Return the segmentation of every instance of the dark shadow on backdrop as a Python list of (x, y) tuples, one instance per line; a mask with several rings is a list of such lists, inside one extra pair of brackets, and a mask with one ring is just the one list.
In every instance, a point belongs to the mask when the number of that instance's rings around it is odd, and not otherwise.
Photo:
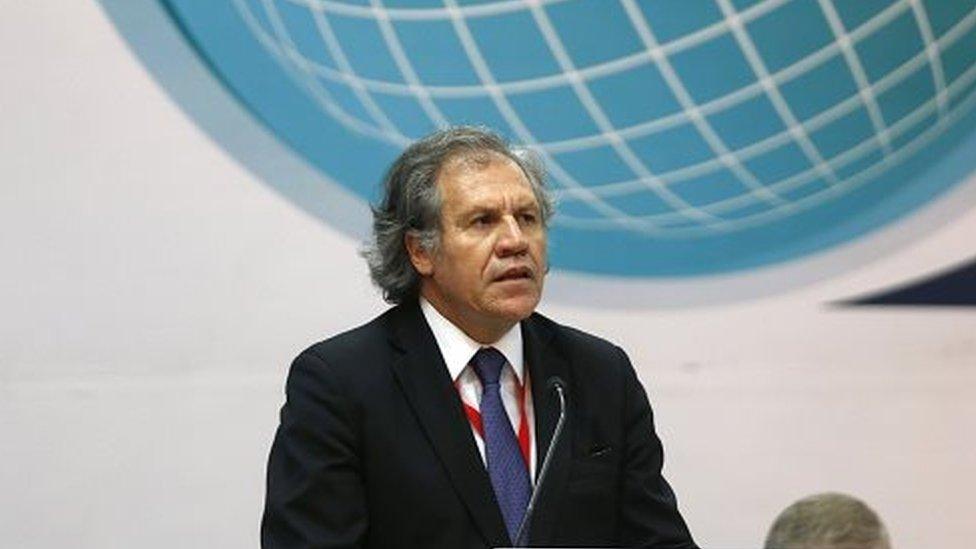
[(939, 273), (893, 290), (885, 290), (873, 295), (848, 301), (837, 303), (841, 306), (881, 305), (886, 306), (976, 306), (976, 257), (968, 262), (947, 272)]

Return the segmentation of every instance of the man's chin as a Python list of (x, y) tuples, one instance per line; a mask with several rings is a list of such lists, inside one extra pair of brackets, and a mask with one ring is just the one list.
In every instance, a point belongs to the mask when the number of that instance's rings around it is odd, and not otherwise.
[(540, 296), (538, 292), (533, 291), (505, 297), (495, 302), (493, 307), (495, 314), (512, 322), (518, 322), (530, 316), (535, 310), (540, 300)]

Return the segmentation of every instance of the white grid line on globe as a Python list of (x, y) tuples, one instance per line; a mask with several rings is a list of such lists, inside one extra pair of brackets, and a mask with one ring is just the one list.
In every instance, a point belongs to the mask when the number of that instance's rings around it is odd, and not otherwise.
[[(872, 23), (879, 27), (889, 20), (900, 13), (900, 5), (896, 5), (891, 6), (881, 13), (875, 16), (872, 20), (858, 28), (862, 35), (869, 34), (869, 27)], [(815, 62), (820, 63), (823, 59), (810, 59), (818, 56), (822, 58), (826, 52), (821, 51), (816, 54), (809, 56), (804, 60), (789, 67), (777, 74), (784, 76), (789, 76), (787, 71), (800, 72), (801, 67), (805, 64), (812, 64), (809, 62)], [(958, 36), (954, 37), (950, 37), (951, 34), (962, 34), (959, 32), (963, 22), (959, 23), (949, 32), (940, 39), (940, 42), (945, 41), (942, 39), (951, 39), (946, 42), (953, 42)], [(253, 21), (249, 21), (253, 33), (257, 35), (263, 34), (262, 28)], [(263, 41), (261, 43), (270, 49), (274, 49), (275, 44), (273, 42)], [(966, 18), (970, 20), (973, 14), (971, 12)], [(734, 92), (729, 95), (734, 95), (741, 92)], [(944, 100), (945, 94), (940, 95)], [(687, 166), (681, 170), (688, 170)], [(711, 105), (713, 108), (719, 105)], [(871, 33), (875, 29), (870, 29)]]
[[(444, 0), (446, 8), (451, 15), (451, 22), (466, 54), (483, 86), (490, 92), (490, 97), (512, 130), (521, 141), (529, 147), (537, 141), (515, 112), (504, 94), (500, 93), (493, 75), (488, 67), (463, 18), (455, 0)], [(545, 151), (537, 149), (553, 176), (565, 186), (579, 190), (582, 195), (582, 201), (595, 211), (614, 220), (615, 226), (629, 228), (631, 224), (629, 215), (612, 206), (596, 196), (587, 196), (586, 188), (578, 182), (568, 173)], [(647, 231), (653, 233), (653, 224), (648, 224)]]
[(834, 5), (832, 0), (819, 0), (819, 4), (837, 43), (840, 44), (845, 60), (857, 87), (875, 132), (882, 138), (881, 143), (885, 157), (891, 154), (891, 145), (885, 131), (886, 125), (875, 96), (872, 90), (867, 76), (860, 59), (849, 39), (844, 25)]
[[(707, 221), (713, 224), (717, 221), (713, 216), (700, 214), (699, 210), (661, 184), (655, 176), (622, 139), (613, 139), (611, 143), (612, 148), (638, 178), (649, 183), (652, 188), (661, 191), (659, 195), (677, 210), (686, 211), (697, 219)], [(576, 68), (547, 15), (537, 1), (529, 0), (532, 5), (531, 11), (535, 22), (547, 45), (563, 72), (575, 73)], [(581, 103), (595, 125), (605, 134), (611, 134), (614, 130), (613, 126), (586, 86), (581, 81), (573, 79), (572, 86), (574, 93)]]
[[(654, 175), (636, 156), (630, 148), (619, 139), (613, 139), (615, 129), (588, 89), (582, 84), (581, 79), (570, 77), (570, 86), (594, 125), (600, 129), (602, 133), (611, 135), (611, 141), (610, 145), (633, 173), (639, 177), (651, 180), (657, 179)], [(544, 11), (540, 8), (537, 0), (527, 0), (535, 23), (547, 46), (563, 73), (573, 75), (577, 74), (577, 69), (567, 53), (563, 44)], [(678, 203), (683, 207), (689, 206), (679, 199)]]
[[(792, 203), (799, 209), (812, 208), (864, 183), (906, 159), (939, 135), (953, 123), (967, 113), (976, 103), (976, 90), (972, 90), (959, 105), (889, 156), (875, 162), (864, 169), (819, 193), (812, 194)], [(662, 234), (659, 222), (667, 217), (674, 219), (673, 213), (648, 216), (636, 216), (631, 219), (632, 226), (639, 228), (644, 221), (651, 221), (655, 230), (654, 235), (677, 239), (705, 236), (711, 232), (692, 227), (672, 227)], [(933, 97), (896, 123), (888, 127), (888, 131), (896, 137), (906, 132), (930, 115), (938, 110), (937, 100)], [(877, 135), (873, 135), (846, 152), (832, 158), (829, 162), (836, 167), (843, 167), (880, 148)], [(604, 218), (582, 218), (560, 215), (554, 225), (591, 230), (606, 230), (616, 228)], [(786, 214), (781, 210), (768, 210), (753, 215), (730, 221), (723, 229), (737, 230), (775, 220)], [(976, 65), (973, 65), (947, 87), (947, 94), (951, 97), (976, 81)], [(786, 190), (790, 186), (795, 186), (813, 169), (771, 185), (778, 190)], [(723, 206), (727, 206), (738, 199), (734, 198), (724, 202)], [(705, 208), (712, 210), (715, 203)]]
[[(725, 161), (717, 164), (712, 161), (706, 161), (700, 164), (703, 169), (697, 170), (689, 170), (686, 168), (682, 168), (689, 176), (694, 171), (698, 171), (706, 173), (710, 170), (715, 169), (720, 165), (726, 165), (728, 161), (728, 157), (719, 157), (721, 158), (725, 158)], [(644, 179), (637, 182), (640, 186), (644, 186), (648, 180)], [(579, 196), (577, 192), (572, 195), (575, 198)], [(867, 30), (868, 26), (866, 23), (863, 30)], [(878, 17), (879, 20), (883, 18), (884, 14)], [(574, 191), (577, 189), (569, 189)], [(786, 207), (789, 207), (787, 202)]]
[(387, 11), (381, 0), (371, 0), (371, 5), (385, 43), (393, 58), (401, 75), (406, 83), (415, 89), (414, 96), (435, 127), (445, 127), (451, 124), (431, 100), (429, 93), (420, 81), (395, 32), (388, 16)]
[(771, 81), (768, 70), (757, 50), (751, 37), (746, 30), (744, 24), (740, 21), (730, 0), (716, 0), (725, 16), (729, 21), (732, 33), (736, 40), (755, 76), (762, 84), (767, 97), (772, 103), (776, 112), (793, 136), (795, 142), (813, 166), (817, 167), (823, 177), (832, 183), (837, 183), (837, 177), (831, 168), (827, 165), (819, 151), (796, 118), (788, 104), (782, 96), (777, 85)]
[[(790, 81), (814, 69), (838, 54), (840, 47), (834, 42), (794, 63), (782, 68), (770, 77), (774, 84), (780, 85)], [(699, 111), (704, 115), (709, 115), (726, 110), (763, 93), (763, 84), (757, 80), (749, 84), (727, 94), (699, 105)], [(688, 122), (689, 118), (687, 113), (682, 111), (625, 128), (618, 128), (617, 133), (626, 138), (640, 137), (665, 130)], [(908, 0), (899, 0), (850, 33), (853, 40), (857, 42), (871, 35), (908, 8)], [(591, 136), (550, 142), (543, 145), (551, 151), (562, 152), (603, 144), (607, 139), (598, 134)], [(667, 54), (667, 47), (663, 53)]]
[[(780, 85), (806, 73), (830, 59), (839, 52), (840, 47), (834, 42), (823, 48), (776, 72), (771, 77), (774, 84)], [(737, 90), (699, 105), (699, 111), (704, 115), (709, 115), (726, 110), (763, 93), (762, 83), (757, 80)], [(628, 127), (618, 129), (618, 134), (625, 138), (633, 138), (651, 134), (688, 122), (689, 118), (688, 114), (683, 111)], [(848, 34), (856, 43), (877, 31), (908, 8), (908, 0), (899, 0)], [(542, 146), (553, 152), (564, 152), (603, 144), (607, 139), (598, 134), (591, 136), (547, 143)], [(668, 54), (665, 47), (663, 54)]]
[[(719, 162), (731, 171), (748, 190), (758, 199), (775, 204), (784, 202), (781, 198), (767, 189), (757, 179), (730, 151), (722, 138), (716, 133), (711, 125), (699, 111), (699, 107), (691, 96), (684, 84), (673, 68), (668, 58), (662, 53), (657, 60), (657, 66), (668, 87), (684, 111), (688, 113), (692, 122)], [(634, 0), (624, 0), (623, 5), (629, 19), (642, 42), (649, 50), (658, 49), (659, 44), (647, 20), (642, 15)]]
[[(252, 32), (259, 41), (280, 60), (281, 65), (296, 82), (306, 88), (316, 100), (316, 104), (326, 112), (351, 129), (390, 141), (394, 144), (402, 147), (409, 144), (410, 140), (404, 137), (404, 141), (396, 141), (394, 136), (383, 132), (346, 113), (335, 103), (328, 91), (320, 87), (313, 77), (309, 83), (308, 72), (301, 71), (296, 75), (289, 64), (283, 61), (290, 61), (300, 65), (300, 61), (288, 55), (288, 51), (296, 51), (288, 33), (273, 7), (264, 6), (276, 33), (277, 43), (266, 34), (255, 19), (248, 6), (244, 5), (242, 0), (235, 0), (235, 5)], [(607, 204), (596, 196), (586, 202), (598, 212), (613, 217), (617, 225), (627, 228), (629, 216), (623, 212)], [(568, 184), (582, 186), (559, 167), (557, 163), (547, 155), (544, 155), (554, 175), (561, 175)], [(528, 142), (532, 142), (531, 134), (527, 134)], [(651, 228), (645, 226), (645, 231), (651, 231)]]
[[(861, 96), (858, 92), (800, 123), (809, 134), (855, 110), (861, 103)], [(878, 96), (902, 81), (927, 62), (927, 55), (925, 51), (921, 51), (870, 86), (873, 95)], [(659, 178), (667, 184), (692, 178), (716, 170), (721, 167), (719, 160), (714, 158), (707, 161), (659, 174)], [(745, 147), (731, 152), (741, 160), (747, 160), (782, 145), (791, 139), (790, 132), (786, 130)], [(976, 9), (974, 9), (936, 41), (936, 46), (943, 49), (954, 43), (976, 26)], [(639, 191), (642, 187), (639, 181), (624, 181), (595, 186), (590, 186), (589, 190), (599, 196), (616, 196)], [(573, 199), (571, 190), (557, 191), (561, 199)], [(707, 211), (714, 212), (711, 206), (725, 202), (720, 201), (700, 207)], [(813, 173), (815, 169), (811, 168), (804, 173)]]
[(910, 0), (913, 14), (925, 46), (925, 50), (929, 57), (930, 68), (932, 73), (935, 94), (939, 107), (939, 118), (944, 117), (947, 106), (947, 101), (945, 95), (945, 77), (941, 57), (941, 51), (934, 37), (926, 9), (920, 0)]
[[(573, 78), (588, 80), (618, 74), (654, 61), (660, 53), (669, 55), (692, 48), (728, 31), (725, 19), (660, 46), (661, 51), (642, 51), (580, 69), (575, 73), (562, 73), (497, 83), (506, 94), (541, 91), (569, 85)], [(487, 95), (483, 86), (473, 85), (430, 85), (426, 87), (431, 96), (437, 98), (458, 98), (483, 97)], [(369, 91), (395, 95), (411, 96), (416, 92), (412, 87), (403, 83), (360, 77), (358, 78)], [(751, 21), (793, 0), (765, 0), (740, 14), (744, 21)], [(308, 64), (318, 76), (337, 82), (347, 82), (350, 75), (308, 59)], [(311, 0), (283, 0), (292, 3), (305, 3)], [(907, 9), (907, 0), (900, 0), (898, 5), (903, 4), (902, 10)], [(518, 0), (524, 4), (525, 0)]]
[[(462, 13), (462, 17), (469, 19), (474, 18), (488, 17), (526, 10), (525, 0), (500, 0), (493, 3), (464, 6), (458, 6), (458, 10)], [(391, 20), (422, 22), (427, 21), (447, 20), (451, 19), (451, 10), (444, 8), (405, 8), (387, 7), (386, 12)], [(347, 4), (330, 0), (285, 0), (289, 2), (309, 2), (319, 9), (348, 17), (366, 19), (371, 19), (375, 16), (370, 7)], [(556, 4), (565, 2), (570, 0), (539, 0), (545, 4)]]
[[(728, 30), (724, 19), (703, 29), (661, 46), (659, 51), (645, 51), (618, 59), (579, 70), (575, 77), (585, 80), (619, 73), (653, 60), (660, 55), (666, 55), (692, 47)], [(371, 91), (394, 95), (415, 96), (417, 88), (405, 84), (373, 80), (347, 74), (306, 59), (307, 64), (318, 76), (347, 84), (353, 78)], [(832, 43), (791, 65), (781, 69), (771, 76), (774, 83), (782, 84), (813, 69), (834, 56), (840, 48), (836, 43)], [(652, 134), (688, 122), (690, 118), (688, 113), (681, 111), (663, 117), (616, 130), (617, 135), (626, 139)], [(561, 73), (545, 77), (495, 84), (506, 94), (544, 90), (567, 84), (575, 76)], [(699, 110), (704, 116), (730, 108), (763, 92), (761, 82), (755, 82), (699, 106)], [(871, 18), (849, 34), (854, 43), (872, 34), (909, 8), (908, 0), (899, 0)], [(602, 134), (587, 136), (538, 144), (542, 148), (553, 153), (570, 152), (610, 143), (610, 138)], [(478, 85), (465, 86), (425, 86), (425, 90), (433, 97), (479, 97), (487, 95), (486, 87)], [(758, 17), (781, 6), (789, 0), (767, 0), (739, 14), (743, 21)], [(272, 40), (261, 40), (268, 47), (276, 47)], [(265, 34), (258, 28), (255, 33)], [(304, 0), (287, 0), (293, 2)]]
[(348, 81), (354, 93), (362, 106), (371, 117), (385, 132), (395, 136), (399, 142), (408, 140), (390, 120), (361, 83), (355, 77), (355, 71), (349, 62), (341, 43), (337, 40), (329, 22), (323, 11), (315, 8), (310, 1), (307, 6), (321, 38), (328, 48), (330, 55), (344, 73), (354, 76)]
[(255, 37), (273, 57), (277, 59), (287, 75), (300, 87), (305, 89), (318, 107), (327, 115), (331, 116), (350, 130), (400, 146), (405, 144), (392, 139), (391, 135), (347, 113), (335, 102), (330, 93), (326, 90), (313, 78), (309, 78), (308, 71), (301, 71), (301, 60), (288, 53), (295, 48), (289, 48), (283, 37), (278, 37), (278, 42), (267, 35), (244, 0), (233, 0), (234, 5), (240, 15)]
[[(893, 153), (887, 162), (883, 159), (876, 162), (855, 175), (843, 180), (828, 191), (806, 197), (793, 203), (799, 210), (812, 208), (832, 198), (826, 195), (838, 195), (856, 187), (872, 179), (892, 166), (896, 165), (938, 136), (949, 125), (961, 116), (957, 111), (970, 110), (976, 101), (976, 94), (970, 94), (965, 103), (950, 111), (948, 115), (930, 127), (924, 132)], [(602, 219), (567, 219), (561, 216), (554, 225), (590, 230), (603, 230), (612, 228)], [(786, 214), (779, 210), (770, 210), (765, 212), (737, 220), (733, 228), (737, 230), (773, 221)], [(670, 239), (691, 238), (705, 236), (711, 233), (695, 228), (679, 228), (669, 229), (663, 236)], [(929, 104), (928, 112), (937, 111), (936, 102), (933, 98)], [(662, 237), (659, 227), (653, 236)], [(876, 142), (876, 136), (869, 139)]]

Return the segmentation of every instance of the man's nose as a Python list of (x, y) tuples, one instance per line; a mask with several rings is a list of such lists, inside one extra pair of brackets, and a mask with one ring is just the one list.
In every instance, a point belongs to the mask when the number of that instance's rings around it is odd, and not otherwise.
[(497, 251), (500, 256), (504, 256), (523, 253), (528, 249), (528, 241), (522, 228), (514, 216), (505, 216), (500, 230), (501, 232), (496, 244)]

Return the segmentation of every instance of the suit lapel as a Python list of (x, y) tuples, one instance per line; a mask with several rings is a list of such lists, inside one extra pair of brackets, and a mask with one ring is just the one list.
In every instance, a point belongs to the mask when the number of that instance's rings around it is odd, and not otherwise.
[(490, 546), (501, 546), (510, 544), (501, 512), (496, 503), (491, 483), (472, 435), (470, 426), (437, 344), (417, 304), (400, 305), (391, 320), (393, 324), (393, 343), (402, 353), (399, 360), (393, 365), (393, 370), (409, 402), (457, 492), (467, 508), (474, 522)]
[[(536, 477), (537, 481), (545, 455), (550, 445), (560, 412), (559, 401), (555, 393), (547, 388), (548, 382), (554, 375), (560, 377), (567, 386), (572, 386), (569, 363), (554, 343), (553, 327), (543, 318), (536, 314), (522, 322), (523, 343), (525, 350), (525, 358), (530, 372), (535, 423), (536, 454), (537, 458)], [(574, 427), (569, 405), (573, 395), (567, 394), (567, 414), (561, 439), (554, 449), (549, 471), (540, 488), (529, 533), (531, 545), (545, 545), (551, 537), (557, 522), (556, 510), (568, 478), (570, 454), (570, 444)]]

